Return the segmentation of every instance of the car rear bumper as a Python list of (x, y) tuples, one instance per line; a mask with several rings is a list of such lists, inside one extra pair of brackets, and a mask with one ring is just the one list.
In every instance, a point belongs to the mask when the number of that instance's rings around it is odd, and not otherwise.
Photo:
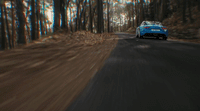
[(140, 36), (161, 36), (159, 37), (164, 36), (168, 37), (168, 32), (160, 31), (154, 31), (156, 32), (152, 31), (143, 31), (139, 33), (142, 35)]
[(142, 36), (157, 36), (161, 37), (166, 36), (167, 38), (166, 34), (156, 33), (146, 33)]

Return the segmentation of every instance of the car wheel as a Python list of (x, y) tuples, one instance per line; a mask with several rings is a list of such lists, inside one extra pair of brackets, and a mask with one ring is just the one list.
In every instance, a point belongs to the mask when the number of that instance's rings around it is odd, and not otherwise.
[(136, 38), (138, 38), (137, 32), (136, 34)]
[(167, 40), (167, 37), (165, 36), (164, 35), (163, 40)]
[(140, 30), (139, 33), (139, 38), (142, 39), (143, 39), (143, 36), (140, 35)]

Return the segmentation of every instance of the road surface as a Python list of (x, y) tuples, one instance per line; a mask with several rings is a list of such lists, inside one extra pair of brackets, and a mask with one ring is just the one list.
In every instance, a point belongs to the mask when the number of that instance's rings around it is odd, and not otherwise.
[(84, 90), (76, 100), (68, 107), (67, 111), (199, 111), (200, 109), (200, 45), (198, 44), (174, 41), (167, 40), (167, 41), (162, 40), (150, 39), (140, 39), (136, 38), (132, 35), (123, 33), (118, 33), (119, 37), (119, 41), (116, 47), (112, 52), (109, 58), (105, 62), (104, 67), (99, 71), (97, 73)]

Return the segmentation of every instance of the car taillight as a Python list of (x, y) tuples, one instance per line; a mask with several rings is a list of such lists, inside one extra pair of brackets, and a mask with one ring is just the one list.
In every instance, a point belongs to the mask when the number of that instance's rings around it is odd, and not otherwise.
[(151, 28), (149, 27), (143, 27), (146, 29)]
[(162, 28), (166, 33), (167, 29), (168, 28), (163, 27)]

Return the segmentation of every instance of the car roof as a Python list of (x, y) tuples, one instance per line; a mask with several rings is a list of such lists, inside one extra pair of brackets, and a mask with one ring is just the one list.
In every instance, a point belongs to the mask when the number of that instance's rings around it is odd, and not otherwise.
[[(142, 21), (145, 22), (158, 22), (160, 21)], [(162, 22), (160, 22), (160, 23), (161, 23)]]

